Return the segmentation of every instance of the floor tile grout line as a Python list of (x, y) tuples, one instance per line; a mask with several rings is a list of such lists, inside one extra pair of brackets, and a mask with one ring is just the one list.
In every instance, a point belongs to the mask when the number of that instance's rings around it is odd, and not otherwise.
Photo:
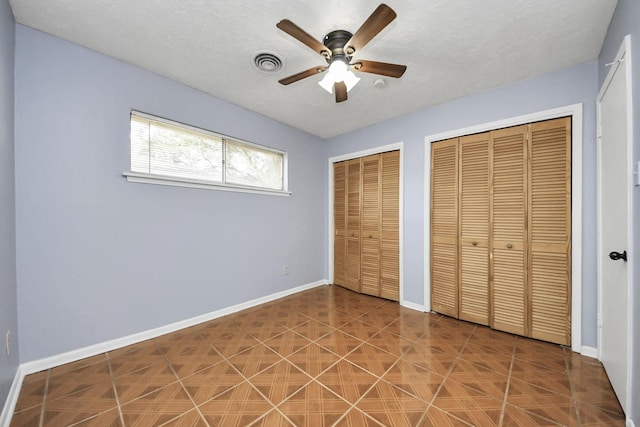
[(105, 356), (109, 370), (109, 374), (112, 385), (112, 387), (115, 398), (120, 420), (123, 426), (126, 426), (125, 422), (117, 389), (115, 381), (115, 377), (112, 370), (110, 357), (108, 352), (105, 352)]
[(582, 425), (581, 417), (576, 395), (569, 365), (568, 356), (564, 350), (563, 353), (567, 378), (569, 382), (570, 386), (572, 402), (574, 406), (574, 410), (576, 415), (577, 427), (581, 427)]
[[(357, 401), (353, 403), (352, 408), (358, 409), (356, 405), (362, 401), (366, 397), (368, 393), (376, 387), (381, 381), (391, 385), (391, 386), (396, 388), (406, 393), (406, 391), (389, 383), (380, 376), (376, 380), (358, 399)], [(427, 405), (419, 420), (420, 422), (431, 405), (429, 402), (425, 402)], [(361, 411), (366, 415), (369, 415), (365, 411)], [(410, 393), (409, 394), (413, 397), (417, 397)], [(424, 401), (418, 397), (418, 399)], [(374, 417), (369, 416), (372, 418)]]
[[(223, 354), (212, 344), (208, 341), (205, 337), (201, 336), (232, 368), (243, 378), (243, 381), (213, 396), (208, 400), (200, 405), (196, 405), (198, 412), (202, 415), (199, 407), (215, 399), (222, 394), (239, 386), (243, 383), (247, 383), (257, 392), (262, 396), (273, 406), (271, 410), (267, 412), (267, 413), (274, 409), (277, 409), (278, 405), (274, 405), (269, 399), (260, 392), (250, 380), (260, 374), (281, 362), (286, 361), (298, 369), (301, 369), (299, 367), (277, 352), (273, 350), (262, 341), (258, 340), (259, 342), (254, 346), (232, 355), (228, 358)], [(257, 372), (250, 376), (247, 376), (236, 367), (229, 359), (234, 357), (257, 346), (259, 344), (263, 345), (275, 354), (279, 356), (280, 360)], [(302, 387), (305, 387), (311, 382), (316, 379), (307, 374), (311, 379), (311, 380)], [(296, 392), (303, 388), (301, 387)], [(261, 416), (256, 421), (263, 417)]]
[[(265, 345), (260, 342), (257, 345), (241, 351), (232, 355), (228, 357), (223, 354), (212, 344), (207, 340), (206, 340), (209, 346), (213, 348), (223, 359), (229, 365), (243, 378), (243, 382), (247, 382), (250, 378), (267, 369), (279, 362), (279, 361), (273, 364), (253, 375), (248, 377), (235, 366), (229, 359), (234, 357), (257, 346), (259, 344)], [(229, 390), (236, 387), (242, 383), (239, 383), (229, 389)], [(213, 397), (209, 401), (216, 397), (223, 392), (222, 392)], [(273, 352), (276, 354), (281, 357), (277, 352)]]
[[(394, 367), (399, 363), (403, 356), (409, 352), (413, 346), (410, 347), (406, 350), (399, 356), (383, 349), (368, 342), (368, 339), (350, 352), (343, 356), (343, 359), (359, 367), (372, 375), (377, 376), (381, 379)], [(380, 375), (375, 374), (364, 367), (346, 358), (349, 355), (353, 353), (356, 349), (361, 348), (363, 344), (368, 344), (386, 353), (396, 357), (395, 362)]]
[[(112, 371), (114, 379), (120, 378), (127, 375), (134, 374), (149, 368), (149, 367), (154, 365), (154, 363), (147, 363), (143, 364), (144, 366), (140, 367), (124, 373), (120, 375), (116, 375), (111, 368), (111, 361), (115, 359), (129, 355), (136, 350), (132, 350), (125, 353), (120, 354), (114, 357), (111, 353), (113, 353), (113, 351), (103, 353), (107, 356), (109, 362), (111, 371)], [(157, 341), (158, 337), (147, 340), (150, 342), (145, 346), (149, 347), (154, 346), (164, 357), (164, 351), (159, 346)], [(166, 357), (165, 360), (166, 363)]]
[[(559, 426), (563, 424), (559, 421), (550, 417), (536, 413), (532, 410), (515, 405), (512, 405), (525, 412), (532, 414), (537, 417), (538, 417)], [(519, 340), (523, 340), (524, 343), (527, 340), (533, 340), (526, 337), (516, 336), (516, 345), (514, 349), (514, 356), (513, 363), (515, 364), (517, 359), (525, 363), (530, 363), (526, 360), (517, 358), (516, 355), (517, 344)], [(562, 394), (555, 391), (549, 389), (549, 387), (544, 387), (533, 384), (527, 381), (516, 379), (518, 380), (550, 392), (556, 394)], [(556, 373), (560, 373), (553, 369), (549, 369)], [(565, 359), (565, 366), (566, 364), (566, 357)], [(565, 357), (563, 352), (563, 358)], [(509, 382), (511, 384), (511, 378)], [(537, 364), (532, 364), (535, 366)], [(575, 427), (580, 427), (579, 425)]]
[[(272, 367), (283, 360), (285, 360), (290, 363), (297, 368), (306, 373), (305, 371), (301, 369), (294, 363), (289, 360), (288, 361), (288, 357), (307, 347), (312, 344), (316, 343), (316, 341), (331, 333), (332, 332), (328, 332), (328, 333), (318, 338), (314, 341), (312, 341), (306, 346), (293, 353), (286, 357), (283, 356), (269, 347), (263, 340), (260, 340), (255, 337), (253, 338), (258, 340), (260, 344), (264, 345), (276, 354), (282, 359), (276, 362), (261, 370), (248, 377), (242, 372), (234, 366), (229, 359), (234, 357), (257, 346), (257, 345), (244, 350), (233, 355), (228, 358), (223, 354), (212, 344), (207, 340), (204, 336), (200, 335), (208, 344), (210, 346), (223, 357), (224, 360), (232, 366), (232, 368), (242, 376), (246, 382), (250, 382), (250, 379)], [(314, 377), (308, 374), (313, 379), (315, 379), (331, 367), (336, 363), (344, 357), (340, 357), (342, 358), (332, 364), (320, 373)], [(330, 350), (318, 344), (322, 348), (334, 354), (337, 354)], [(296, 333), (293, 329), (287, 326), (282, 323), (280, 323), (288, 329)], [(296, 327), (301, 326), (309, 321), (293, 326)], [(315, 320), (316, 319), (306, 316), (311, 320)], [(231, 388), (235, 388), (238, 384)], [(282, 335), (279, 334), (275, 336)], [(271, 337), (270, 339), (276, 337)]]
[(472, 331), (466, 339), (463, 345), (459, 351), (456, 357), (453, 361), (446, 374), (443, 376), (444, 378), (440, 385), (434, 394), (432, 398), (430, 403), (432, 404), (435, 399), (450, 375), (460, 356), (466, 347), (471, 337), (475, 331), (478, 326), (474, 325)]
[(330, 350), (324, 348), (324, 347), (320, 347), (322, 348), (339, 357), (339, 358), (324, 369), (314, 376), (307, 372), (296, 364), (296, 363), (288, 359), (291, 356), (297, 353), (293, 353), (283, 360), (286, 360), (293, 365), (299, 369), (304, 372), (313, 379), (315, 380), (320, 376), (322, 375), (328, 370), (332, 367), (339, 362), (344, 359), (344, 357), (330, 351)]
[(354, 406), (356, 405), (352, 405), (342, 416), (331, 425), (331, 427), (336, 427), (341, 421), (347, 417), (350, 412), (356, 410), (362, 412), (363, 415), (371, 420), (376, 423), (377, 426), (382, 427), (387, 427), (367, 413)]
[(507, 380), (507, 384), (504, 393), (501, 412), (499, 420), (499, 427), (503, 425), (506, 408), (509, 390), (511, 379), (512, 372), (515, 361), (516, 343), (514, 342), (512, 350), (512, 354), (511, 359)]
[[(104, 410), (79, 420), (75, 421), (68, 426), (75, 426), (97, 417), (116, 408), (120, 410), (117, 395), (107, 352), (98, 354), (92, 357), (103, 356), (105, 360), (79, 366), (54, 376), (61, 376), (66, 375), (80, 369), (86, 368), (92, 365), (96, 365), (100, 363), (106, 363), (109, 370), (109, 374), (110, 376), (109, 381), (114, 392), (114, 396), (116, 401), (116, 407)], [(51, 400), (47, 399), (48, 395), (50, 381), (52, 377), (54, 367), (50, 369), (47, 371), (47, 375), (43, 397), (43, 404), (41, 409), (42, 413), (42, 423), (44, 423), (44, 419), (45, 407), (44, 402), (54, 402), (82, 393), (95, 387), (95, 383), (80, 391), (73, 391)]]
[[(394, 387), (406, 392), (406, 391), (389, 383), (385, 380), (383, 378), (391, 369), (399, 363), (402, 358), (413, 346), (406, 350), (401, 356), (397, 356), (396, 360), (383, 374), (379, 376), (354, 363), (350, 361), (345, 359), (347, 362), (352, 363), (356, 366), (377, 377), (376, 381), (358, 398), (356, 402), (353, 403), (352, 408), (356, 408), (356, 406), (376, 385), (382, 381)], [(419, 421), (423, 419), (424, 415), (431, 405), (431, 402), (425, 402), (427, 406), (424, 412)], [(414, 397), (418, 398), (420, 400), (424, 401), (424, 400), (412, 394), (407, 392), (409, 394)], [(347, 355), (342, 358), (344, 359)], [(366, 412), (362, 411), (367, 415)], [(355, 347), (357, 348), (361, 346)], [(347, 415), (345, 414), (343, 417)]]
[(244, 381), (247, 381), (254, 376), (258, 374), (271, 367), (280, 361), (276, 362), (272, 364), (260, 371), (248, 377), (235, 366), (230, 360), (231, 359), (258, 346), (258, 345), (262, 345), (266, 347), (271, 351), (277, 355), (282, 359), (284, 359), (280, 354), (274, 351), (266, 345), (261, 341), (259, 341), (254, 345), (246, 349), (240, 351), (229, 356), (227, 356), (215, 347), (212, 343), (207, 340), (204, 336), (200, 335), (206, 341), (208, 345), (216, 351), (223, 359), (226, 362), (239, 374), (244, 378)]
[[(352, 403), (344, 397), (339, 395), (339, 394), (330, 388), (320, 381), (314, 380), (315, 382), (319, 384), (320, 387), (326, 390), (335, 396), (349, 405), (342, 416), (338, 419), (334, 425), (348, 414), (351, 410), (355, 408), (356, 403)], [(368, 388), (367, 392), (370, 390)], [(366, 392), (362, 395), (366, 394)]]
[[(566, 397), (571, 397), (573, 400), (573, 391), (571, 391), (571, 396), (553, 389), (543, 384), (533, 384), (532, 382), (518, 378), (514, 378), (518, 381), (524, 382), (528, 384), (532, 385), (536, 387), (553, 393), (562, 395)], [(514, 358), (514, 362), (519, 361), (523, 363), (528, 363), (538, 368), (538, 365), (522, 359)], [(553, 369), (548, 369), (555, 374), (560, 374), (563, 372)], [(570, 377), (569, 376), (568, 380), (572, 386)], [(572, 389), (572, 387), (569, 388)], [(568, 370), (567, 373), (568, 375)]]
[[(434, 402), (439, 393), (449, 377), (453, 369), (470, 340), (473, 335), (477, 329), (478, 325), (473, 325), (473, 328), (470, 334), (467, 336), (463, 345), (459, 351), (456, 357), (447, 371), (447, 372), (443, 377), (443, 379), (438, 388), (433, 394), (428, 406), (424, 413), (419, 422), (423, 421), (426, 414), (431, 407), (435, 407), (442, 411), (446, 413), (450, 416), (467, 424), (467, 422), (452, 414), (443, 409), (439, 408), (434, 405)], [(435, 323), (438, 323), (444, 316), (441, 315), (439, 319), (437, 319)]]
[[(309, 340), (313, 343), (324, 337), (337, 330), (336, 328), (330, 325), (320, 322), (320, 321), (310, 317), (308, 322), (306, 322), (300, 325), (295, 326), (295, 327), (290, 329), (290, 330), (299, 335)], [(299, 332), (294, 329), (297, 328), (311, 322), (312, 321), (314, 321), (319, 323), (332, 329), (332, 330), (314, 339), (313, 340)]]
[(51, 373), (51, 369), (49, 369), (47, 373), (46, 383), (45, 384), (45, 388), (43, 392), (43, 395), (41, 408), (39, 420), (39, 427), (43, 427), (44, 422), (44, 418), (46, 403), (46, 398), (48, 394), (49, 384)]
[[(352, 363), (360, 368), (373, 375), (378, 377), (376, 381), (365, 391), (355, 403), (353, 403), (352, 408), (356, 408), (356, 405), (381, 381), (386, 383), (405, 392), (411, 396), (423, 401), (427, 405), (423, 413), (418, 422), (421, 422), (424, 417), (431, 406), (431, 402), (437, 393), (437, 390), (430, 402), (427, 402), (423, 399), (405, 390), (400, 388), (393, 384), (386, 381), (383, 377), (401, 361), (403, 356), (407, 354), (411, 349), (415, 347), (416, 343), (426, 335), (426, 333), (422, 333), (415, 341), (410, 341), (411, 345), (399, 356), (393, 355), (397, 357), (396, 361), (385, 371), (382, 375), (378, 376), (372, 372), (361, 366), (345, 358), (358, 348), (362, 346), (364, 343), (368, 343), (368, 341), (376, 335), (394, 322), (400, 319), (398, 316), (396, 319), (389, 323), (384, 327), (381, 328), (377, 326), (373, 325), (371, 326), (379, 328), (378, 332), (369, 338), (357, 347), (350, 352), (344, 355), (342, 358), (343, 359), (350, 363)], [(390, 354), (392, 354), (383, 349), (381, 349), (373, 344), (368, 345), (372, 345), (377, 348)], [(339, 422), (342, 418), (346, 417), (346, 413), (337, 421)], [(442, 317), (438, 318), (434, 324), (438, 322)], [(447, 377), (442, 377), (444, 378), (441, 385)], [(363, 413), (368, 416), (364, 411)], [(453, 363), (450, 368), (453, 367)], [(377, 420), (374, 421), (378, 422)]]
[[(129, 374), (140, 372), (146, 368), (141, 368), (130, 372), (130, 373), (121, 375), (120, 377), (112, 376), (112, 382), (114, 387), (119, 410), (122, 417), (123, 424), (124, 426), (124, 416), (121, 407), (130, 403), (135, 402), (171, 385), (181, 382), (179, 375), (178, 376), (165, 353), (154, 339), (151, 345), (154, 345), (158, 351), (162, 354), (164, 361), (172, 371), (176, 378), (176, 380), (162, 385), (131, 400), (123, 404), (119, 400), (117, 389), (115, 382), (116, 379)], [(111, 359), (107, 351), (106, 355), (109, 361), (109, 366), (110, 372), (112, 375)], [(182, 415), (181, 414), (171, 419), (173, 419)], [(182, 388), (184, 389), (184, 387), (181, 383)], [(123, 356), (121, 355), (117, 357)]]
[(256, 419), (250, 423), (249, 423), (247, 427), (251, 427), (257, 425), (258, 422), (274, 411), (278, 412), (281, 416), (285, 418), (291, 425), (295, 427), (295, 423), (286, 416), (283, 412), (279, 410), (278, 406), (273, 407), (274, 408), (260, 416)]
[[(292, 393), (284, 398), (282, 401), (277, 404), (273, 402), (258, 389), (251, 381), (247, 380), (247, 383), (259, 394), (270, 404), (272, 405), (272, 408), (263, 415), (265, 415), (273, 410), (278, 408), (282, 403), (286, 401), (305, 387), (306, 387), (310, 384), (315, 381), (313, 378), (306, 383), (297, 389)], [(262, 416), (257, 418), (259, 419), (263, 417)]]
[(308, 341), (305, 345), (285, 356), (280, 353), (268, 344), (267, 343), (267, 342), (272, 340), (279, 336), (285, 334), (280, 334), (263, 341), (261, 341), (261, 343), (269, 348), (273, 351), (275, 352), (285, 359), (286, 359), (292, 354), (294, 354), (309, 346), (315, 342), (313, 341), (291, 329), (289, 329), (289, 331), (303, 338)]
[[(191, 395), (182, 381), (182, 379), (175, 370), (168, 357), (164, 351), (160, 347), (157, 343), (153, 343), (157, 346), (156, 347), (162, 354), (165, 361), (175, 376), (178, 380), (182, 389), (186, 394), (189, 398), (195, 409), (198, 413), (202, 421), (209, 427), (211, 427), (201, 411), (199, 407)], [(175, 417), (168, 421), (169, 422), (189, 412), (194, 409), (189, 410)], [(175, 384), (173, 382), (169, 384), (171, 384)], [(163, 386), (167, 387), (168, 385)], [(214, 348), (214, 350), (218, 350)]]

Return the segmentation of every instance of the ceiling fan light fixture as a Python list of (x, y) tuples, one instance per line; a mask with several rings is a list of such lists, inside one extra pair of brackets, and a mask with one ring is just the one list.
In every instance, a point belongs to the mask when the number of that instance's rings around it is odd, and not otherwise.
[(396, 13), (385, 3), (379, 5), (355, 33), (344, 30), (334, 30), (327, 34), (321, 42), (288, 19), (282, 20), (275, 26), (316, 52), (321, 54), (327, 62), (328, 66), (315, 67), (279, 80), (280, 84), (287, 85), (322, 72), (327, 72), (319, 85), (329, 93), (335, 93), (336, 104), (347, 101), (347, 93), (361, 80), (351, 70), (396, 78), (402, 77), (407, 67), (402, 65), (360, 59), (352, 64), (352, 56), (359, 51), (381, 31), (396, 18)]
[(331, 63), (325, 76), (318, 84), (328, 92), (333, 93), (334, 84), (340, 82), (344, 82), (348, 93), (360, 80), (348, 67), (348, 65), (343, 61), (339, 59), (334, 59)]

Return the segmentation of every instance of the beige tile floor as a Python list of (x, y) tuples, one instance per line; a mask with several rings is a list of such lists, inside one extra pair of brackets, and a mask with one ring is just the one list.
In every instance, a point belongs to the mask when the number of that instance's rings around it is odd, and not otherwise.
[(487, 328), (441, 316), (408, 310), (392, 302), (357, 294), (336, 286), (322, 286), (148, 341), (25, 377), (11, 426), (369, 426), (559, 426), (624, 426), (624, 417), (601, 364), (562, 347), (494, 331)]

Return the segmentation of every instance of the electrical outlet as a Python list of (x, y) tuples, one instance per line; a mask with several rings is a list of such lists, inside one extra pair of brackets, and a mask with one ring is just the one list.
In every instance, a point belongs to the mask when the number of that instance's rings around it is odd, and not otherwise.
[(289, 273), (289, 267), (288, 265), (284, 265), (283, 270), (283, 275), (288, 275)]
[(10, 331), (7, 331), (6, 334), (6, 353), (7, 357), (9, 357), (11, 352), (11, 346), (10, 335)]

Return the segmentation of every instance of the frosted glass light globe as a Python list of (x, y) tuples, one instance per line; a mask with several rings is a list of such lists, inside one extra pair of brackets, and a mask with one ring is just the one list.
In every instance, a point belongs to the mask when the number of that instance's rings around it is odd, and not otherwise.
[(343, 61), (339, 60), (334, 60), (331, 64), (329, 68), (329, 74), (331, 75), (334, 82), (339, 82), (344, 81), (346, 75), (348, 71), (347, 65)]

